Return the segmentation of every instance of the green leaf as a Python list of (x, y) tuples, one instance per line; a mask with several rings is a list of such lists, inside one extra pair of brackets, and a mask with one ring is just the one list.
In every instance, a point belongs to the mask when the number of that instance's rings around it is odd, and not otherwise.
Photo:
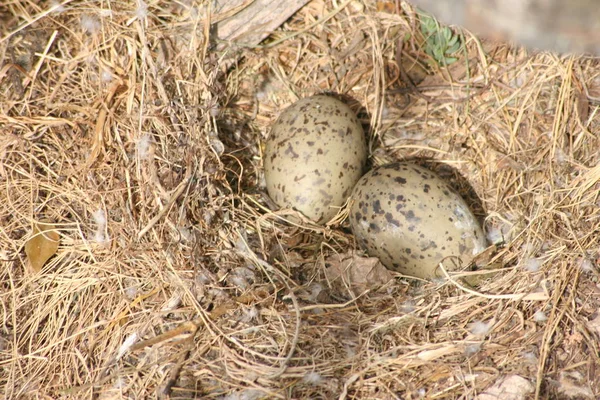
[(458, 41), (459, 37), (456, 35), (455, 35), (450, 38), (447, 43), (448, 47), (455, 46), (453, 45), (459, 44)]
[(449, 54), (453, 54), (457, 52), (460, 48), (460, 43), (457, 43), (452, 46), (452, 47), (447, 49), (446, 53)]
[(447, 65), (455, 62), (459, 59), (450, 56), (460, 50), (463, 45), (462, 38), (447, 26), (440, 26), (438, 22), (434, 17), (419, 11), (420, 27), (425, 40), (424, 45), (424, 51), (440, 65)]
[(443, 33), (444, 37), (447, 42), (451, 40), (453, 34), (451, 30), (447, 27), (443, 29)]

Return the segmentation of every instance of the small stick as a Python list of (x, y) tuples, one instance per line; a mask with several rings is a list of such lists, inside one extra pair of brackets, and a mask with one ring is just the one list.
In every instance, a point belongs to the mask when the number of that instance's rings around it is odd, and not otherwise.
[(169, 211), (179, 196), (183, 193), (191, 179), (192, 174), (189, 172), (187, 177), (180, 183), (166, 205), (160, 210), (156, 216), (151, 219), (148, 223), (137, 235), (138, 239), (140, 239)]
[(476, 296), (488, 299), (496, 299), (519, 300), (524, 300), (543, 301), (548, 300), (548, 295), (544, 293), (528, 293), (530, 294), (520, 293), (499, 295), (487, 294), (481, 293), (474, 290), (468, 288), (461, 284), (450, 276), (444, 267), (442, 262), (438, 264), (440, 268), (448, 280), (463, 291)]

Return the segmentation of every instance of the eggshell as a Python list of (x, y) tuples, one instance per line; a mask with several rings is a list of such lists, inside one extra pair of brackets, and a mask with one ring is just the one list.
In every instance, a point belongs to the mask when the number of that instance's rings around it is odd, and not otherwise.
[[(436, 174), (415, 164), (402, 162), (392, 164), (375, 169), (363, 176), (356, 185), (351, 196), (350, 219), (351, 228), (359, 244), (372, 256), (378, 257), (386, 267), (410, 276), (422, 278), (432, 278), (443, 275), (437, 266), (450, 255), (459, 257), (464, 267), (474, 256), (486, 248), (486, 240), (479, 223), (463, 199), (441, 178)], [(458, 264), (447, 259), (443, 266), (449, 270), (455, 269)]]
[(344, 103), (330, 96), (316, 95), (298, 101), (283, 111), (272, 127), (265, 149), (264, 158), (265, 179), (269, 195), (280, 207), (296, 209), (315, 222), (322, 223), (326, 222), (336, 215), (340, 208), (346, 201), (355, 184), (362, 175), (367, 156), (367, 150), (362, 127), (353, 111)]

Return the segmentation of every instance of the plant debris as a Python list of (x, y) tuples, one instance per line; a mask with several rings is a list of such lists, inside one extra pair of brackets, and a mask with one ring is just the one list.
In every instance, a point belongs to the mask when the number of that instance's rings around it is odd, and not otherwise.
[[(154, 398), (321, 398), (360, 399), (473, 398), (488, 391), (504, 376), (520, 376), (533, 386), (532, 399), (600, 395), (598, 329), (599, 289), (600, 173), (599, 60), (588, 56), (564, 57), (474, 38), (467, 30), (452, 64), (430, 63), (416, 10), (402, 1), (311, 0), (257, 46), (222, 42), (214, 35), (214, 20), (230, 15), (188, 1), (62, 2), (14, 0), (0, 3), (0, 311), (0, 395), (9, 399)], [(397, 161), (414, 161), (440, 174), (461, 194), (498, 247), (477, 264), (478, 287), (468, 287), (459, 276), (449, 275), (434, 281), (420, 281), (379, 271), (375, 260), (360, 258), (343, 209), (329, 226), (317, 226), (293, 210), (276, 210), (264, 191), (263, 144), (277, 115), (297, 99), (320, 93), (335, 93), (357, 114), (369, 140), (369, 167)], [(57, 225), (28, 237), (33, 221), (41, 215), (60, 226), (60, 249), (39, 274), (25, 274), (29, 258), (22, 249), (29, 238), (53, 238)]]
[(34, 272), (40, 272), (46, 263), (57, 251), (59, 246), (60, 238), (53, 225), (47, 222), (34, 222), (32, 235), (26, 242), (24, 248), (30, 265)]
[(371, 257), (362, 257), (353, 252), (343, 254), (333, 254), (325, 260), (325, 275), (329, 283), (335, 287), (337, 292), (341, 295), (351, 295), (351, 297), (355, 297), (367, 291), (372, 291), (376, 290), (390, 281), (393, 277), (392, 272), (385, 268), (377, 258)]

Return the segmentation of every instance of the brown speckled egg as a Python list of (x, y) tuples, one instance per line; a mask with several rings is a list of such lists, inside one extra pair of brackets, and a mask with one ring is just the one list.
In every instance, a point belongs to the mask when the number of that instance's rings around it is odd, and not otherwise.
[(335, 98), (323, 95), (316, 95), (298, 101), (283, 111), (272, 127), (265, 149), (264, 158), (265, 178), (269, 195), (280, 207), (296, 209), (315, 222), (323, 223), (335, 216), (350, 194), (355, 184), (362, 175), (367, 156), (367, 150), (363, 130), (356, 116), (348, 106)]
[[(443, 275), (438, 269), (439, 263), (449, 256), (459, 256), (464, 266), (477, 254), (486, 248), (486, 239), (478, 222), (463, 199), (444, 180), (434, 173), (415, 164), (402, 162), (388, 165), (372, 170), (361, 178), (354, 188), (352, 195), (352, 204), (349, 217), (352, 230), (359, 244), (372, 256), (378, 257), (386, 267), (406, 275), (427, 279)], [(456, 263), (445, 262), (444, 267), (449, 270), (455, 269)]]

